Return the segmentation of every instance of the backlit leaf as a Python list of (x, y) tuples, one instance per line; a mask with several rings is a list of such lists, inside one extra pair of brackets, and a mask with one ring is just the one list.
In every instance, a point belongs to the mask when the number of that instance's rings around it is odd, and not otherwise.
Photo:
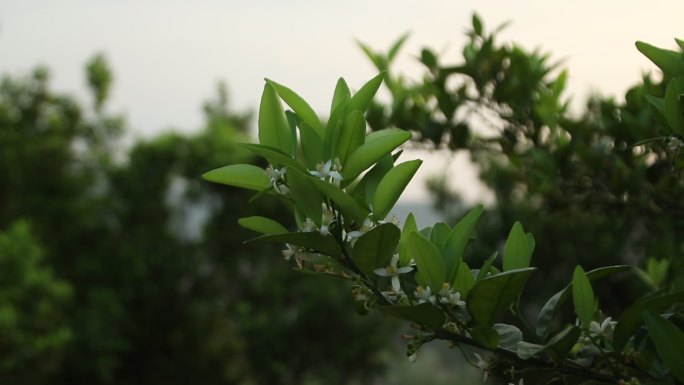
[(381, 220), (385, 218), (396, 203), (399, 198), (422, 163), (422, 160), (411, 160), (395, 166), (386, 173), (378, 185), (374, 196), (373, 203), (374, 219)]
[(409, 252), (416, 262), (418, 270), (416, 279), (421, 286), (430, 287), (434, 294), (440, 291), (445, 280), (444, 267), (444, 262), (440, 252), (434, 244), (417, 232), (414, 231), (409, 234), (408, 243)]
[(268, 83), (274, 86), (278, 94), (290, 107), (297, 114), (300, 119), (311, 127), (322, 137), (324, 134), (324, 129), (317, 115), (311, 106), (299, 95), (289, 88), (269, 79), (265, 79)]
[(577, 266), (573, 275), (572, 292), (575, 311), (584, 328), (588, 328), (591, 322), (594, 318), (594, 314), (596, 309), (596, 300), (590, 282), (581, 266)]
[(496, 275), (488, 277), (476, 283), (470, 291), (467, 302), (467, 307), (475, 322), (480, 325), (491, 325), (499, 320), (504, 313), (522, 292), (527, 281), (531, 273), (536, 268), (526, 268), (522, 269), (512, 270)]
[(377, 268), (384, 268), (389, 265), (400, 237), (400, 231), (398, 227), (390, 223), (385, 223), (375, 227), (360, 237), (353, 246), (353, 260), (359, 268), (371, 277), (376, 277), (374, 271)]
[(277, 92), (273, 85), (267, 83), (264, 87), (260, 105), (258, 122), (259, 132), (258, 136), (260, 144), (276, 148), (288, 155), (292, 155), (292, 151), (293, 145), (290, 128)]
[(221, 167), (203, 174), (202, 177), (206, 180), (217, 183), (223, 184), (259, 191), (265, 190), (270, 187), (270, 182), (268, 177), (263, 169), (253, 165), (245, 164), (239, 164)]
[(260, 216), (252, 216), (238, 219), (238, 224), (243, 227), (263, 234), (284, 234), (289, 232), (285, 227), (276, 221), (272, 219)]
[(362, 172), (377, 162), (386, 155), (390, 153), (399, 146), (411, 138), (411, 133), (398, 129), (384, 129), (386, 130), (377, 131), (367, 136), (365, 143), (354, 151), (349, 157), (342, 171), (342, 175), (347, 184), (353, 180)]

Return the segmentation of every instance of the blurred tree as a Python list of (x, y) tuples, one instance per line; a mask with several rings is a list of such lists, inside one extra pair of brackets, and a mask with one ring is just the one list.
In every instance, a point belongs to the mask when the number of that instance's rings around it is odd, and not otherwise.
[[(498, 44), (497, 39), (500, 28), (490, 33), (484, 30), (482, 21), (475, 14), (460, 64), (444, 64), (431, 49), (423, 49), (419, 57), (426, 70), (421, 82), (411, 82), (401, 75), (395, 75), (389, 67), (404, 39), (400, 39), (386, 54), (361, 46), (379, 69), (388, 70), (387, 85), (393, 98), (389, 104), (376, 106), (367, 114), (373, 129), (395, 126), (413, 131), (418, 145), (469, 152), (484, 182), (496, 195), (495, 207), (486, 214), (469, 258), (486, 258), (484, 245), (502, 244), (512, 223), (519, 219), (536, 238), (535, 262), (545, 274), (536, 274), (536, 286), (546, 294), (553, 293), (571, 274), (570, 269), (577, 263), (589, 268), (619, 263), (644, 264), (649, 257), (672, 259), (675, 271), (668, 282), (680, 284), (684, 268), (684, 247), (681, 236), (684, 232), (684, 179), (675, 165), (678, 154), (662, 142), (654, 142), (648, 147), (632, 147), (638, 141), (659, 136), (660, 124), (643, 94), (662, 94), (664, 86), (648, 77), (628, 91), (623, 102), (599, 96), (591, 98), (580, 115), (569, 114), (568, 104), (563, 96), (567, 74), (549, 61), (549, 56), (536, 51), (528, 51), (514, 44)], [(628, 284), (629, 277), (618, 277), (602, 286), (604, 300), (615, 306), (628, 303), (644, 288)], [(454, 194), (444, 190), (448, 183), (434, 183), (439, 203), (452, 209), (452, 218), (463, 212), (463, 205)], [(455, 178), (445, 174), (447, 180)]]
[[(105, 59), (98, 55), (87, 64), (87, 76), (93, 96), (92, 108), (81, 107), (74, 99), (50, 91), (48, 71), (40, 68), (27, 78), (4, 78), (0, 84), (0, 221), (0, 229), (26, 243), (28, 229), (11, 227), (22, 217), (32, 222), (32, 234), (45, 252), (44, 268), (36, 256), (25, 260), (31, 273), (54, 270), (54, 282), (44, 296), (46, 320), (50, 328), (36, 330), (32, 325), (2, 324), (6, 336), (26, 335), (24, 344), (10, 339), (2, 348), (0, 379), (38, 378), (37, 382), (106, 384), (209, 383), (235, 384), (368, 383), (381, 371), (380, 355), (393, 325), (354, 316), (351, 300), (333, 282), (304, 280), (278, 263), (280, 251), (264, 245), (240, 243), (249, 235), (235, 224), (235, 217), (246, 216), (247, 196), (241, 191), (207, 184), (198, 177), (205, 171), (229, 163), (254, 161), (235, 141), (246, 141), (251, 115), (230, 110), (226, 86), (219, 86), (217, 98), (205, 104), (206, 126), (195, 135), (168, 133), (136, 142), (124, 157), (117, 141), (126, 126), (122, 118), (107, 112), (106, 103), (113, 77)], [(39, 354), (46, 369), (39, 372), (30, 361), (18, 361), (24, 354), (31, 359), (31, 342), (50, 337), (52, 341)], [(2, 290), (22, 298), (36, 297), (19, 278), (14, 288), (14, 281), (3, 281)], [(14, 311), (30, 316), (31, 309), (3, 307), (1, 314)], [(276, 208), (258, 201), (257, 208), (267, 214)], [(54, 285), (74, 288), (68, 304), (65, 289), (55, 289)]]

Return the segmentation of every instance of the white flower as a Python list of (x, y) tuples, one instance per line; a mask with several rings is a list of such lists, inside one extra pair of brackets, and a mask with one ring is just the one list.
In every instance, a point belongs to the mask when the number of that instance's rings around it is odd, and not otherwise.
[(330, 234), (329, 228), (331, 224), (335, 222), (335, 218), (334, 213), (331, 208), (330, 208), (324, 203), (322, 203), (322, 217), (320, 231), (321, 235), (326, 236)]
[(309, 218), (306, 218), (302, 226), (302, 231), (305, 232), (311, 232), (315, 230), (316, 228), (316, 226), (313, 220)]
[(448, 283), (444, 283), (442, 288), (439, 293), (440, 297), (440, 303), (444, 304), (448, 304), (459, 307), (465, 306), (465, 302), (461, 300), (460, 292), (453, 292), (449, 284)]
[(349, 239), (353, 246), (354, 241), (358, 238), (372, 229), (374, 225), (370, 217), (366, 217), (360, 229), (355, 231), (352, 231), (347, 234)]
[(433, 304), (434, 306), (436, 303), (436, 297), (431, 293), (431, 289), (430, 287), (424, 288), (420, 286), (418, 286), (415, 291), (415, 295), (418, 300), (419, 304), (422, 303), (429, 302)]
[(292, 256), (295, 256), (299, 251), (300, 250), (296, 247), (292, 247), (292, 245), (288, 244), (286, 244), (286, 249), (282, 250), (282, 254), (285, 260), (290, 260)]
[(392, 288), (394, 292), (400, 292), (400, 283), (398, 275), (403, 274), (410, 272), (414, 268), (407, 266), (398, 268), (397, 266), (399, 258), (399, 254), (394, 254), (391, 260), (390, 265), (385, 268), (379, 268), (374, 270), (375, 274), (384, 277), (391, 277)]
[(283, 183), (280, 181), (285, 179), (283, 177), (285, 174), (286, 170), (285, 168), (277, 169), (269, 165), (265, 170), (266, 175), (269, 177), (270, 183), (273, 186), (274, 190), (280, 194), (285, 195), (289, 192), (289, 188)]
[(616, 323), (613, 321), (611, 317), (607, 317), (601, 324), (595, 321), (591, 321), (589, 328), (590, 334), (593, 336), (606, 336), (611, 334)]
[(315, 171), (309, 171), (310, 174), (319, 178), (319, 179), (328, 181), (333, 183), (338, 186), (340, 185), (340, 181), (344, 178), (340, 175), (341, 167), (339, 159), (335, 158), (334, 163), (333, 160), (329, 160), (324, 164), (318, 164)]

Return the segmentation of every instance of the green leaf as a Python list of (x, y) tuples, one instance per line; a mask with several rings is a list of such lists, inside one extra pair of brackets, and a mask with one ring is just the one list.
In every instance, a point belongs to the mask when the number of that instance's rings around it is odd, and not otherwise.
[(350, 112), (353, 111), (359, 111), (364, 113), (370, 104), (374, 96), (382, 83), (385, 73), (386, 72), (382, 72), (370, 80), (359, 89), (359, 91), (350, 98), (346, 106), (346, 111)]
[(396, 41), (393, 44), (389, 50), (387, 56), (388, 61), (391, 62), (396, 56), (400, 49), (403, 45), (409, 36), (410, 35), (409, 33), (405, 33)]
[(348, 86), (343, 78), (339, 78), (335, 88), (330, 110), (331, 117), (333, 113), (337, 106), (341, 102), (345, 102), (351, 98), (351, 94), (350, 90)]
[(257, 144), (243, 143), (238, 144), (245, 148), (269, 161), (272, 165), (276, 167), (281, 166), (288, 166), (303, 170), (303, 168), (297, 161), (276, 148), (264, 145)]
[(661, 312), (673, 305), (680, 303), (684, 303), (684, 291), (675, 293), (644, 298), (630, 305), (622, 314), (614, 329), (613, 338), (614, 351), (621, 352), (624, 348), (631, 336), (634, 335), (642, 324), (643, 315), (645, 311)]
[(303, 122), (307, 124), (311, 127), (322, 137), (324, 134), (324, 129), (319, 118), (311, 106), (299, 95), (289, 88), (269, 79), (265, 80), (274, 87), (281, 98), (287, 103)]
[(483, 26), (481, 20), (478, 15), (474, 13), (472, 16), (472, 20), (473, 30), (474, 31), (476, 35), (481, 36), (483, 32)]
[(427, 326), (435, 330), (439, 330), (446, 320), (443, 312), (429, 303), (424, 303), (412, 306), (384, 306), (378, 307), (382, 312), (400, 319), (408, 320), (418, 324)]
[(520, 341), (517, 346), (516, 353), (519, 358), (526, 360), (532, 357), (545, 349), (545, 346), (531, 343), (524, 341)]
[(365, 143), (354, 151), (349, 157), (342, 171), (342, 175), (347, 184), (354, 180), (358, 175), (405, 142), (410, 139), (411, 133), (398, 129), (384, 129), (386, 130), (377, 131), (367, 136)]
[(366, 202), (372, 202), (378, 185), (381, 180), (384, 176), (394, 165), (392, 155), (388, 154), (382, 158), (368, 171), (354, 187), (353, 194), (357, 194), (365, 198)]
[(270, 182), (268, 177), (263, 169), (253, 165), (245, 164), (239, 164), (226, 166), (204, 173), (202, 176), (205, 180), (217, 183), (229, 185), (252, 190), (261, 191), (270, 187)]
[(351, 220), (355, 221), (357, 225), (361, 225), (368, 216), (369, 212), (358, 205), (356, 201), (349, 195), (341, 189), (333, 184), (313, 177), (311, 180), (317, 189), (328, 197), (337, 204), (338, 208), (343, 214), (346, 220), (351, 221)]
[(332, 112), (327, 124), (327, 128), (323, 140), (323, 151), (325, 159), (333, 159), (337, 154), (339, 138), (343, 129), (346, 106), (347, 101), (342, 100), (338, 103)]
[(444, 262), (440, 252), (434, 244), (417, 232), (413, 231), (409, 235), (408, 242), (408, 246), (411, 256), (415, 259), (418, 270), (416, 278), (417, 282), (422, 286), (426, 287), (430, 287), (433, 293), (438, 293), (441, 289), (445, 281)]
[(524, 269), (512, 270), (496, 275), (488, 277), (476, 283), (468, 295), (467, 307), (475, 322), (480, 325), (491, 325), (500, 319), (503, 314), (522, 292), (527, 281), (531, 273), (536, 268), (526, 268)]
[(661, 317), (650, 311), (646, 311), (643, 316), (646, 327), (659, 355), (675, 377), (680, 381), (684, 382), (684, 332), (671, 322)]
[(375, 227), (360, 237), (358, 239), (354, 245), (352, 258), (356, 265), (370, 277), (375, 277), (374, 269), (379, 268), (384, 268), (389, 265), (400, 237), (400, 231), (398, 227), (390, 223), (385, 223)]
[(680, 48), (680, 49), (684, 50), (684, 40), (676, 38), (675, 37), (675, 41)]
[(434, 224), (430, 235), (430, 239), (433, 244), (441, 251), (444, 247), (448, 239), (451, 229), (446, 223), (439, 222)]
[(322, 205), (324, 201), (323, 196), (315, 186), (314, 183), (315, 178), (311, 177), (295, 168), (288, 167), (286, 170), (286, 176), (289, 189), (289, 195), (294, 202), (297, 209), (301, 210), (304, 215), (314, 221), (317, 225), (321, 226), (322, 214)]
[(570, 351), (574, 346), (580, 337), (581, 333), (581, 329), (575, 326), (570, 326), (552, 338), (546, 345), (545, 350), (554, 361), (558, 363), (562, 362)]
[(475, 279), (472, 272), (466, 261), (460, 260), (456, 267), (456, 272), (453, 279), (449, 282), (455, 292), (459, 292), (464, 300), (468, 298), (470, 292), (476, 283)]
[(520, 222), (516, 222), (513, 226), (510, 232), (504, 248), (503, 261), (503, 270), (506, 271), (529, 267), (531, 257), (530, 248), (530, 242), (528, 239)]
[(422, 163), (422, 160), (412, 160), (397, 165), (388, 171), (384, 176), (378, 185), (374, 197), (373, 202), (374, 220), (383, 220), (394, 206), (408, 184), (415, 174)]
[(515, 326), (507, 324), (497, 323), (493, 325), (493, 329), (498, 333), (499, 337), (499, 345), (506, 349), (512, 350), (516, 350), (519, 342), (523, 340), (523, 336), (521, 330)]
[(302, 152), (306, 161), (307, 165), (309, 169), (315, 169), (318, 164), (322, 163), (327, 159), (324, 159), (323, 144), (323, 139), (317, 132), (306, 123), (303, 123), (299, 125)]
[(365, 139), (366, 127), (364, 115), (360, 111), (354, 110), (346, 118), (342, 127), (337, 144), (337, 154), (343, 166), (351, 153), (363, 144)]
[(681, 58), (682, 54), (675, 51), (659, 48), (643, 42), (638, 41), (636, 44), (637, 49), (659, 67), (667, 77), (684, 76), (684, 63)]
[(491, 327), (482, 325), (477, 325), (470, 330), (471, 335), (474, 340), (484, 348), (492, 350), (498, 347), (500, 338), (496, 330)]
[(263, 234), (283, 234), (288, 233), (288, 230), (282, 225), (276, 221), (269, 218), (264, 217), (260, 216), (252, 216), (238, 219), (238, 224), (243, 227)]
[(478, 282), (485, 278), (489, 272), (492, 267), (493, 263), (498, 255), (498, 252), (494, 252), (485, 262), (478, 273), (478, 275), (476, 279)]
[(291, 131), (281, 103), (276, 90), (272, 85), (267, 83), (264, 87), (260, 105), (258, 122), (259, 132), (258, 136), (260, 144), (276, 148), (288, 155), (292, 155), (293, 141), (292, 143)]
[(399, 255), (400, 253), (399, 265), (404, 266), (408, 265), (411, 259), (410, 253), (408, 249), (408, 238), (409, 234), (413, 231), (418, 231), (417, 226), (414, 215), (411, 213), (409, 213), (404, 223), (399, 243)]
[(454, 227), (449, 235), (447, 242), (442, 252), (445, 258), (445, 262), (447, 271), (447, 282), (453, 282), (459, 262), (462, 258), (465, 248), (483, 211), (483, 205), (480, 204), (472, 208)]
[[(545, 304), (539, 314), (537, 322), (536, 334), (540, 339), (544, 339), (548, 336), (550, 323), (558, 309), (562, 306), (569, 297), (571, 293), (572, 284), (570, 284), (550, 298)], [(601, 267), (588, 272), (587, 276), (591, 281), (605, 277), (614, 274), (622, 272), (629, 271), (632, 267), (624, 265), (617, 265), (615, 266)]]
[(588, 328), (591, 322), (594, 318), (594, 314), (596, 309), (596, 301), (591, 284), (587, 276), (581, 266), (577, 266), (574, 272), (573, 277), (572, 292), (575, 311), (584, 328)]
[(673, 133), (680, 135), (684, 135), (684, 113), (682, 110), (681, 97), (684, 93), (684, 77), (676, 77), (670, 81), (667, 87), (664, 99), (664, 116)]
[(249, 242), (268, 242), (285, 243), (302, 247), (315, 251), (331, 257), (337, 258), (341, 256), (341, 251), (340, 247), (333, 237), (329, 236), (324, 236), (317, 232), (298, 232), (296, 233), (292, 233), (268, 235), (261, 236), (248, 241)]

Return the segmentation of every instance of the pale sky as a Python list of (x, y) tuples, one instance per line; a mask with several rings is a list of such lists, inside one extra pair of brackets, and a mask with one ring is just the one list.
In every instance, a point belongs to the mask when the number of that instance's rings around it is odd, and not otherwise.
[[(411, 31), (411, 37), (402, 51), (397, 67), (410, 75), (419, 76), (420, 68), (415, 59), (421, 47), (428, 46), (450, 58), (457, 58), (464, 42), (463, 31), (469, 27), (472, 12), (477, 11), (489, 29), (509, 19), (512, 23), (500, 36), (500, 41), (513, 41), (529, 49), (539, 47), (564, 63), (570, 72), (569, 89), (575, 100), (582, 100), (591, 89), (618, 96), (639, 79), (642, 72), (654, 67), (634, 49), (634, 41), (642, 40), (661, 46), (674, 47), (674, 37), (684, 37), (684, 0), (643, 1), (455, 0), (345, 0), (242, 1), (230, 0), (118, 0), (0, 0), (0, 74), (21, 74), (41, 63), (52, 69), (55, 89), (78, 95), (85, 101), (84, 63), (96, 52), (104, 52), (115, 71), (115, 82), (109, 110), (115, 112), (124, 112), (135, 136), (150, 136), (170, 127), (187, 132), (199, 128), (202, 122), (201, 103), (213, 95), (217, 80), (225, 80), (230, 88), (233, 108), (256, 111), (265, 76), (294, 88), (323, 115), (328, 109), (332, 90), (338, 77), (344, 76), (352, 88), (357, 88), (376, 71), (355, 44), (355, 37), (376, 48), (386, 49), (402, 32)], [(433, 169), (442, 166), (432, 161)]]

